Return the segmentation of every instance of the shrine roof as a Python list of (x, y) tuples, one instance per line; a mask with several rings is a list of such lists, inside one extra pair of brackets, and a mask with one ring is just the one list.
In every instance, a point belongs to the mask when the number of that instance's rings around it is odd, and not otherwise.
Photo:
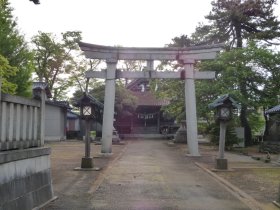
[(148, 91), (144, 92), (135, 92), (131, 91), (134, 96), (137, 97), (137, 106), (164, 106), (169, 105), (170, 101), (167, 99), (157, 99), (152, 92)]
[(280, 113), (280, 105), (276, 105), (278, 106), (272, 107), (272, 108), (265, 111), (266, 116), (268, 114)]
[(126, 88), (132, 91), (134, 91), (138, 89), (139, 90), (140, 90), (139, 86), (144, 83), (148, 83), (148, 80), (144, 78), (138, 78), (140, 79), (135, 79), (130, 82), (126, 85)]

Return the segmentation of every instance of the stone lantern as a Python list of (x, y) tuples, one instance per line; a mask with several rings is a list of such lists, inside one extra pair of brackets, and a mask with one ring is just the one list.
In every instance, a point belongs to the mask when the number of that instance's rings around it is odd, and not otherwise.
[(227, 122), (229, 122), (232, 118), (232, 112), (233, 108), (238, 108), (241, 106), (228, 94), (226, 94), (219, 97), (214, 101), (210, 104), (207, 106), (210, 108), (215, 108), (216, 112), (215, 117), (218, 122), (220, 122), (220, 127), (219, 148), (219, 152), (218, 157), (216, 160), (216, 169), (223, 170), (227, 170), (228, 168), (227, 160), (224, 156), (225, 144), (226, 128)]
[(81, 119), (85, 120), (85, 156), (82, 158), (81, 165), (82, 170), (83, 168), (88, 169), (93, 168), (93, 159), (94, 158), (90, 157), (90, 150), (91, 152), (90, 145), (90, 121), (94, 119), (95, 117), (95, 107), (94, 103), (92, 103), (90, 98), (89, 97), (85, 92), (83, 96), (79, 101), (80, 109), (80, 113)]
[(93, 103), (92, 104), (90, 99), (84, 92), (84, 96), (80, 99), (80, 113), (81, 119), (88, 120), (94, 119), (95, 115), (95, 105)]

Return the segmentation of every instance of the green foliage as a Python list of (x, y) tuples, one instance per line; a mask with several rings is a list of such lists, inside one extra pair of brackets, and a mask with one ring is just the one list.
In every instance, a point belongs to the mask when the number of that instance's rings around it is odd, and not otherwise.
[(161, 80), (153, 81), (151, 85), (152, 87), (155, 86), (155, 82), (157, 84), (159, 91), (155, 92), (156, 96), (160, 98), (166, 98), (170, 100), (170, 104), (169, 105), (162, 108), (167, 114), (174, 118), (179, 122), (184, 119), (185, 119), (185, 114), (184, 89), (184, 82), (180, 80), (174, 80), (164, 79), (166, 80)]
[[(37, 35), (32, 38), (32, 42), (34, 45), (35, 58), (36, 62), (35, 61), (36, 68), (35, 72), (37, 76), (39, 81), (47, 82), (52, 93), (54, 99), (65, 98), (66, 90), (73, 85), (74, 81), (73, 79), (69, 79), (71, 75), (78, 76), (75, 73), (78, 63), (74, 58), (77, 56), (78, 45), (77, 44), (81, 39), (81, 33), (76, 31), (66, 31), (68, 32), (62, 33), (62, 37), (61, 41), (57, 41), (56, 37), (53, 34), (41, 32)], [(79, 66), (77, 70), (87, 67), (83, 66), (84, 67)]]
[[(227, 125), (226, 130), (225, 144), (225, 148), (229, 150), (233, 147), (234, 144), (238, 144), (240, 141), (241, 140), (237, 137), (234, 129), (235, 125), (231, 122), (231, 123)], [(209, 129), (208, 131), (210, 140), (213, 144), (218, 145), (219, 143), (219, 135), (220, 129), (219, 124), (215, 123), (213, 123), (207, 128)]]
[(31, 96), (31, 75), (34, 69), (33, 60), (33, 53), (29, 50), (26, 42), (25, 41), (23, 36), (18, 33), (16, 21), (12, 18), (12, 9), (9, 5), (8, 0), (1, 0), (0, 3), (0, 54), (5, 57), (8, 61), (10, 66), (16, 67), (18, 69), (17, 73), (8, 77), (6, 81), (10, 84), (14, 84), (12, 90), (13, 88), (13, 93), (18, 95), (25, 96)]
[(259, 1), (249, 0), (240, 1), (232, 0), (227, 1), (221, 0), (216, 0), (211, 2), (212, 6), (212, 11), (205, 17), (210, 21), (210, 25), (200, 25), (196, 28), (196, 32), (193, 36), (198, 40), (202, 40), (202, 43), (227, 42), (230, 47), (236, 46), (237, 47), (243, 47), (243, 40), (261, 40), (269, 42), (274, 39), (280, 37), (280, 26), (276, 16), (272, 13), (274, 12), (273, 8), (276, 3), (276, 0), (257, 0)]
[(249, 113), (249, 120), (248, 118), (251, 127), (252, 129), (252, 133), (257, 135), (263, 132), (264, 130), (265, 124), (265, 120), (262, 114), (258, 112), (254, 112), (256, 111)]
[[(192, 36), (202, 38), (202, 43), (225, 42), (228, 44), (228, 48), (230, 49), (234, 47), (241, 48), (250, 40), (259, 41), (265, 41), (270, 44), (272, 43), (270, 42), (280, 38), (280, 23), (277, 18), (273, 13), (273, 7), (276, 3), (276, 0), (257, 0), (259, 1), (249, 0), (240, 1), (232, 0), (227, 1), (221, 0), (212, 1), (212, 10), (206, 18), (210, 21), (210, 25), (200, 25)], [(249, 97), (253, 95), (249, 92), (254, 89), (257, 90), (257, 86), (261, 79), (260, 74), (256, 74), (256, 72), (250, 71), (251, 67), (249, 65), (250, 63), (245, 64), (246, 58), (248, 61), (248, 56), (242, 57), (243, 53), (236, 51), (234, 53), (228, 55), (236, 58), (234, 68), (238, 70), (236, 72), (237, 83), (234, 82), (235, 86), (233, 90), (237, 93), (242, 104), (240, 115), (241, 126), (245, 128), (245, 142), (246, 146), (252, 144), (252, 134), (250, 125), (248, 119), (248, 108), (253, 104), (248, 104), (253, 100)], [(231, 79), (235, 79), (235, 77), (231, 77)], [(227, 82), (233, 82), (228, 80)]]
[(118, 83), (116, 87), (116, 91), (115, 108), (116, 112), (120, 113), (125, 109), (128, 111), (133, 111), (135, 110), (137, 105), (136, 106), (137, 98), (131, 94), (131, 92), (124, 87), (123, 84), (119, 83)]
[(10, 77), (15, 75), (18, 70), (17, 68), (13, 67), (10, 66), (8, 60), (2, 56), (0, 55), (0, 91), (4, 93), (14, 94), (16, 90), (17, 87), (16, 84), (14, 84), (8, 81), (8, 80)]
[[(246, 48), (237, 48), (223, 53), (214, 61), (200, 63), (199, 68), (203, 70), (211, 69), (215, 69), (217, 75), (217, 79), (215, 82), (203, 81), (199, 82), (197, 86), (198, 96), (198, 103), (203, 106), (211, 102), (209, 99), (227, 93), (233, 95), (242, 106), (240, 117), (241, 125), (246, 128), (247, 125), (247, 134), (246, 143), (249, 146), (251, 139), (251, 135), (248, 131), (248, 129), (253, 129), (253, 131), (260, 128), (263, 121), (256, 121), (256, 117), (254, 117), (260, 107), (265, 107), (272, 101), (278, 100), (276, 96), (280, 94), (278, 88), (279, 73), (280, 54), (272, 51), (265, 47), (258, 46), (251, 41)], [(211, 85), (206, 86), (210, 83)]]
[(205, 122), (198, 122), (197, 129), (198, 127), (198, 134), (205, 135), (209, 134), (208, 133), (209, 128), (209, 124)]

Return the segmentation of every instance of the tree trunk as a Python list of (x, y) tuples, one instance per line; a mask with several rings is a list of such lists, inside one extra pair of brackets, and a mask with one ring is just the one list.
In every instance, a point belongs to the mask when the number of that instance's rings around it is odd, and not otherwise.
[[(247, 112), (248, 108), (247, 105), (243, 104), (242, 105), (240, 116), (240, 118), (241, 126), (244, 127), (244, 134), (245, 142), (245, 146), (249, 146), (253, 144), (252, 139), (252, 133), (251, 128), (247, 119)], [(239, 22), (235, 24), (235, 28), (237, 43), (236, 42), (237, 48), (241, 48), (243, 47), (243, 43), (241, 29), (241, 23)], [(247, 90), (246, 85), (246, 79), (245, 77), (243, 82), (242, 80), (240, 86), (240, 91), (243, 97), (246, 99), (248, 98)]]
[[(264, 114), (263, 117), (264, 115), (265, 122), (265, 126), (264, 135), (263, 133), (264, 140), (266, 140), (265, 137), (268, 136), (269, 132), (269, 129), (268, 122), (269, 124), (268, 120), (268, 116)], [(265, 107), (263, 107), (263, 113), (265, 113)]]
[(241, 29), (241, 23), (239, 22), (237, 23), (235, 23), (235, 28), (237, 43), (236, 42), (237, 48), (241, 48), (243, 47), (243, 43)]
[[(252, 139), (252, 135), (251, 128), (247, 119), (247, 112), (248, 108), (246, 104), (243, 103), (241, 109), (240, 118), (241, 126), (244, 127), (244, 134), (245, 142), (245, 146), (249, 146), (253, 144)], [(240, 85), (240, 91), (243, 97), (247, 99), (248, 97), (246, 86), (246, 81), (242, 81)]]
[(247, 117), (247, 107), (246, 105), (242, 105), (240, 117), (241, 126), (244, 127), (244, 134), (245, 142), (245, 146), (249, 146), (253, 144), (252, 139), (252, 135), (251, 128), (248, 122)]

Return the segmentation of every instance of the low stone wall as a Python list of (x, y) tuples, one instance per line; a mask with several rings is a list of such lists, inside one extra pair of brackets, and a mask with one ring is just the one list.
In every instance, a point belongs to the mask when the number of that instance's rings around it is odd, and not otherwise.
[(50, 158), (50, 148), (42, 147), (44, 148), (33, 148), (22, 150), (15, 150), (3, 152), (0, 152), (0, 210), (29, 210), (41, 205), (46, 202), (53, 198), (53, 192), (51, 179)]
[(260, 152), (267, 152), (276, 154), (280, 154), (280, 141), (265, 141), (261, 143), (260, 146)]

